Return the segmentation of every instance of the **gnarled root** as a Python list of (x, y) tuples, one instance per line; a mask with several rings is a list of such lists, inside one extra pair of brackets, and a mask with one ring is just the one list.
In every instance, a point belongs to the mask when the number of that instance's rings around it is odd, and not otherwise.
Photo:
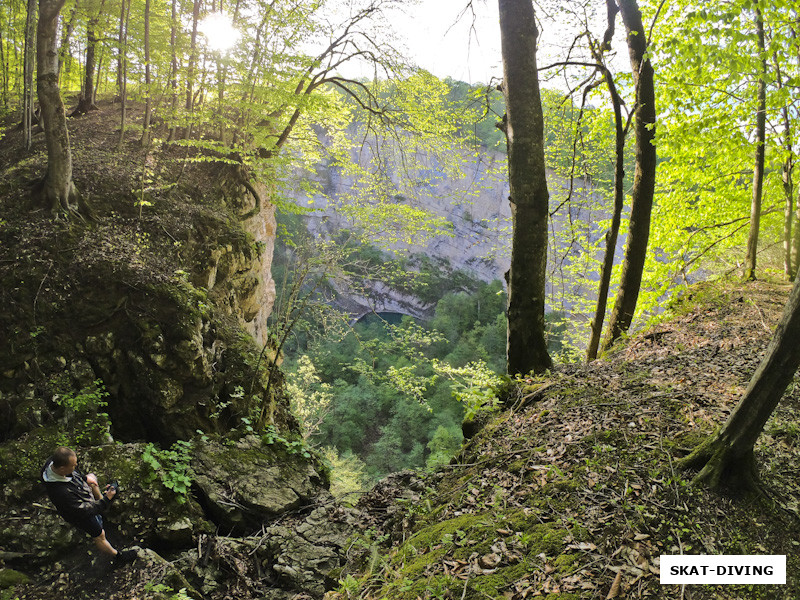
[(698, 471), (692, 481), (692, 485), (705, 485), (716, 490), (729, 490), (749, 492), (760, 492), (760, 484), (752, 448), (741, 454), (736, 452), (723, 435), (715, 434), (700, 444), (686, 457), (677, 463), (681, 469)]
[(66, 190), (60, 189), (61, 186), (55, 186), (49, 181), (47, 174), (33, 186), (33, 197), (39, 203), (49, 207), (55, 219), (62, 218), (70, 219), (75, 218), (83, 221), (96, 219), (93, 212), (72, 180), (66, 185)]

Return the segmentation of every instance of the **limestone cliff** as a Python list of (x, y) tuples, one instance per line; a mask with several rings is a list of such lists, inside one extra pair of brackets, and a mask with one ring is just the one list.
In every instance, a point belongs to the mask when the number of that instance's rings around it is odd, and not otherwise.
[[(276, 296), (270, 270), (275, 233), (274, 209), (259, 182), (244, 184), (241, 171), (195, 149), (167, 145), (145, 151), (133, 132), (121, 149), (116, 149), (115, 113), (107, 106), (71, 123), (76, 183), (93, 209), (92, 219), (59, 220), (31, 203), (29, 183), (46, 171), (44, 141), (39, 135), (30, 154), (20, 158), (21, 132), (7, 132), (0, 155), (0, 423), (0, 576), (19, 571), (33, 583), (13, 593), (27, 597), (116, 597), (121, 585), (124, 597), (153, 595), (152, 586), (158, 582), (176, 591), (185, 586), (193, 596), (224, 597), (236, 584), (228, 563), (256, 553), (263, 587), (254, 597), (285, 598), (307, 589), (320, 596), (347, 538), (336, 526), (316, 529), (317, 537), (285, 530), (289, 514), (301, 525), (315, 507), (331, 502), (325, 468), (299, 441), (297, 425), (289, 410), (280, 375), (268, 367), (275, 354), (267, 342), (266, 321)], [(58, 517), (39, 483), (41, 465), (59, 444), (75, 448), (83, 472), (95, 471), (103, 482), (118, 479), (123, 490), (105, 518), (109, 539), (118, 547), (134, 544), (148, 547), (127, 578), (99, 584), (110, 575), (102, 560), (92, 565), (90, 540)], [(248, 545), (240, 537), (280, 526), (268, 544)], [(295, 554), (305, 556), (291, 567), (284, 562)]]
[[(439, 234), (409, 243), (388, 244), (394, 250), (423, 255), (434, 260), (446, 270), (467, 272), (476, 279), (488, 282), (503, 278), (510, 265), (512, 222), (507, 179), (506, 154), (483, 149), (476, 153), (463, 151), (447, 159), (451, 164), (444, 166), (443, 158), (432, 152), (417, 152), (409, 159), (402, 159), (400, 151), (388, 143), (379, 158), (396, 193), (394, 200), (422, 209), (446, 223), (446, 229)], [(575, 180), (571, 188), (569, 182), (548, 170), (552, 231), (571, 232), (561, 240), (554, 234), (549, 259), (553, 275), (548, 282), (549, 292), (553, 292), (564, 273), (558, 273), (560, 263), (573, 260), (576, 245), (596, 242), (605, 232), (596, 223), (609, 217), (608, 209), (602, 196), (589, 181)], [(306, 218), (307, 228), (317, 236), (329, 237), (342, 229), (355, 227), (348, 204), (358, 194), (359, 180), (334, 166), (321, 166), (314, 172), (301, 175), (316, 184), (316, 193), (308, 193), (306, 188), (293, 194), (296, 201), (312, 210)], [(414, 296), (386, 286), (370, 284), (365, 291), (340, 291), (340, 305), (356, 316), (372, 310), (403, 313), (418, 317), (429, 316), (433, 305), (421, 306)], [(573, 293), (592, 298), (595, 291), (591, 276), (572, 280)], [(366, 169), (374, 158), (368, 148), (353, 149), (351, 158)], [(370, 201), (375, 204), (390, 201), (374, 197)], [(557, 302), (551, 298), (549, 308), (555, 311)], [(620, 256), (624, 239), (617, 245)]]

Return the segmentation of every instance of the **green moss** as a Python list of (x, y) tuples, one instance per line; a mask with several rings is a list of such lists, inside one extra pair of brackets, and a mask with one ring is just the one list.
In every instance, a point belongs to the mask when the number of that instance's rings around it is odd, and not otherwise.
[(571, 571), (576, 565), (579, 561), (579, 555), (575, 554), (561, 554), (554, 559), (554, 565), (558, 571)]
[(524, 577), (525, 575), (530, 573), (530, 565), (525, 562), (521, 562), (511, 566), (499, 569), (494, 573), (481, 575), (475, 578), (470, 586), (478, 593), (478, 597), (483, 597), (488, 596), (492, 598), (502, 597), (504, 590), (512, 583)]
[(28, 576), (18, 571), (9, 568), (0, 569), (0, 589), (5, 589), (13, 587), (17, 585), (28, 583), (30, 580)]
[(431, 525), (423, 529), (410, 538), (401, 548), (400, 555), (404, 560), (408, 552), (414, 553), (417, 549), (430, 547), (442, 543), (451, 543), (455, 540), (469, 537), (471, 533), (489, 529), (494, 531), (494, 522), (491, 515), (483, 513), (463, 515)]

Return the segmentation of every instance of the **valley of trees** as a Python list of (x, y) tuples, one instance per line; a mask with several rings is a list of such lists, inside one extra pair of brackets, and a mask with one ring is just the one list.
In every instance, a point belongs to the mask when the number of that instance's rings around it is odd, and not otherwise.
[[(275, 276), (281, 297), (269, 327), (275, 367), (281, 354), (297, 410), (308, 417), (308, 438), (347, 458), (359, 477), (378, 478), (404, 467), (445, 464), (460, 446), (463, 414), (492, 409), (503, 379), (544, 373), (560, 362), (594, 359), (649, 318), (658, 318), (668, 298), (697, 280), (733, 275), (754, 281), (767, 272), (795, 281), (800, 261), (800, 195), (796, 186), (800, 5), (790, 0), (735, 0), (724, 3), (679, 2), (499, 0), (503, 69), (501, 81), (472, 84), (437, 77), (414, 65), (388, 33), (395, 1), (358, 2), (231, 0), (8, 0), (0, 6), (0, 112), (6, 130), (23, 128), (23, 154), (40, 134), (46, 139), (47, 168), (32, 187), (31, 209), (51, 210), (55, 218), (92, 226), (92, 199), (77, 186), (68, 123), (100, 110), (114, 113), (120, 148), (133, 130), (144, 153), (137, 190), (139, 215), (172, 184), (159, 178), (151, 166), (164, 158), (230, 166), (256, 205), (241, 220), (258, 219), (266, 205), (278, 206), (280, 234)], [(392, 252), (394, 244), (440, 235), (444, 224), (425, 212), (421, 154), (438, 158), (442, 178), (457, 169), (460, 152), (478, 157), (489, 150), (507, 153), (512, 224), (509, 272), (484, 283)], [(718, 436), (701, 446), (684, 462), (714, 486), (753, 481), (752, 447), (800, 362), (796, 341), (797, 284), (773, 343), (741, 405)], [(431, 321), (386, 323), (373, 316), (351, 327), (343, 314), (332, 320), (324, 305), (337, 290), (332, 281), (405, 276), (428, 282), (415, 292), (435, 307)], [(353, 183), (345, 203), (357, 226), (338, 240), (303, 241), (316, 252), (300, 252), (304, 210), (292, 204), (286, 192), (315, 184), (296, 175), (323, 164), (348, 176)], [(557, 26), (571, 35), (564, 48), (542, 44), (545, 32)], [(599, 218), (589, 224), (572, 219), (573, 211), (589, 204)], [(596, 282), (598, 291), (589, 297), (572, 292), (576, 280)], [(555, 190), (546, 177), (548, 170), (567, 186)], [(228, 23), (230, 38), (209, 23)], [(142, 119), (130, 119), (132, 105), (142, 109)], [(551, 224), (559, 217), (570, 226), (557, 229)], [(328, 241), (340, 252), (324, 255)], [(372, 76), (347, 75), (357, 67)], [(577, 183), (592, 190), (579, 195)]]

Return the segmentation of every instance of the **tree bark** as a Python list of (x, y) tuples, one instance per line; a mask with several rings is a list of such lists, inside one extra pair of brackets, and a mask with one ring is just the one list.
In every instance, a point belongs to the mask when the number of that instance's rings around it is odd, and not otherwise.
[(121, 0), (119, 28), (118, 37), (118, 61), (117, 84), (120, 103), (120, 132), (117, 145), (118, 151), (122, 148), (125, 137), (127, 110), (127, 31), (130, 8), (130, 1)]
[(77, 106), (71, 115), (72, 116), (82, 115), (94, 110), (98, 110), (96, 103), (95, 73), (97, 63), (96, 59), (98, 42), (97, 31), (105, 0), (103, 0), (97, 13), (88, 20), (87, 27), (87, 40), (85, 64), (84, 79), (82, 95)]
[[(590, 328), (590, 338), (587, 347), (587, 362), (596, 359), (606, 312), (608, 296), (624, 202), (624, 153), (626, 129), (623, 125), (621, 109), (622, 101), (619, 95), (611, 72), (606, 67), (603, 72), (614, 112), (615, 136), (615, 164), (614, 197), (612, 220), (605, 237), (606, 245), (603, 263), (601, 268), (596, 309)], [(594, 58), (600, 63), (606, 50), (610, 49), (615, 30), (615, 19), (619, 10), (613, 0), (606, 0), (608, 19), (608, 24), (601, 48), (593, 50)]]
[(37, 4), (36, 0), (27, 0), (27, 8), (24, 45), (23, 86), (23, 145), (26, 150), (30, 149), (32, 142), (33, 118), (33, 79), (35, 46), (36, 10)]
[(37, 29), (37, 89), (46, 141), (48, 159), (47, 172), (34, 192), (41, 194), (55, 215), (76, 214), (83, 204), (72, 179), (72, 159), (64, 105), (60, 95), (57, 79), (57, 71), (58, 57), (56, 36), (59, 14), (66, 0), (39, 0), (39, 19)]
[(174, 122), (177, 117), (178, 95), (177, 77), (178, 73), (177, 46), (177, 30), (178, 26), (177, 9), (177, 0), (172, 0), (171, 5), (171, 17), (170, 38), (171, 52), (170, 75), (170, 85), (172, 90), (171, 111), (171, 117), (172, 123), (168, 137), (169, 142), (175, 137), (176, 128)]
[(150, 53), (150, 0), (145, 0), (144, 25), (144, 50), (145, 72), (145, 110), (143, 120), (143, 131), (141, 141), (141, 145), (145, 147), (149, 146), (150, 142), (151, 102), (151, 76)]
[[(190, 53), (186, 76), (186, 98), (185, 107), (190, 119), (194, 108), (194, 98), (193, 94), (194, 72), (198, 58), (197, 49), (197, 41), (198, 27), (201, 4), (202, 0), (194, 0), (193, 4), (192, 21), (192, 31), (190, 41)], [(185, 137), (190, 137), (192, 126), (191, 121), (187, 128)]]
[[(60, 83), (62, 70), (67, 62), (67, 58), (71, 60), (71, 56), (69, 52), (69, 41), (73, 31), (79, 5), (79, 1), (76, 0), (75, 5), (71, 11), (70, 18), (67, 24), (63, 29), (61, 43), (59, 53), (59, 62), (57, 72), (59, 85)], [(70, 72), (68, 68), (66, 72)]]
[(545, 290), (547, 255), (549, 197), (545, 168), (542, 111), (536, 59), (537, 29), (532, 0), (499, 0), (499, 8), (504, 77), (503, 88), (506, 104), (505, 134), (507, 139), (510, 198), (513, 228), (512, 237), (511, 264), (507, 277), (508, 285), (508, 319), (507, 368), (510, 375), (545, 371), (552, 366), (545, 338)]
[[(786, 155), (782, 168), (782, 180), (785, 199), (783, 238), (784, 260), (784, 273), (788, 281), (794, 281), (797, 266), (792, 259), (792, 233), (794, 221), (793, 150), (790, 121), (788, 109), (785, 105), (782, 110), (784, 130), (784, 148)], [(778, 72), (778, 82), (781, 86), (780, 72)]]
[(720, 431), (710, 437), (681, 462), (681, 467), (700, 470), (694, 481), (705, 483), (713, 488), (752, 488), (757, 482), (753, 448), (767, 421), (779, 402), (800, 364), (800, 346), (797, 342), (800, 337), (800, 278), (797, 278), (779, 323), (762, 360), (750, 381), (743, 397)]
[(8, 63), (7, 56), (5, 49), (5, 43), (4, 32), (2, 26), (2, 22), (0, 19), (0, 71), (2, 75), (2, 102), (3, 108), (7, 110), (9, 106), (9, 79), (10, 67)]
[(636, 90), (634, 123), (636, 144), (635, 149), (635, 169), (632, 193), (632, 201), (625, 255), (623, 261), (620, 284), (602, 349), (607, 349), (630, 328), (635, 313), (648, 246), (651, 214), (655, 187), (656, 158), (655, 137), (656, 112), (655, 105), (654, 71), (647, 55), (647, 39), (636, 0), (619, 0), (618, 5), (626, 28), (630, 62)]
[(743, 275), (744, 280), (751, 281), (756, 279), (757, 250), (759, 234), (765, 157), (766, 105), (766, 76), (767, 66), (765, 52), (765, 38), (763, 20), (760, 10), (756, 6), (755, 15), (759, 54), (761, 58), (761, 70), (757, 86), (757, 99), (758, 105), (756, 119), (756, 145), (752, 192), (750, 223)]

